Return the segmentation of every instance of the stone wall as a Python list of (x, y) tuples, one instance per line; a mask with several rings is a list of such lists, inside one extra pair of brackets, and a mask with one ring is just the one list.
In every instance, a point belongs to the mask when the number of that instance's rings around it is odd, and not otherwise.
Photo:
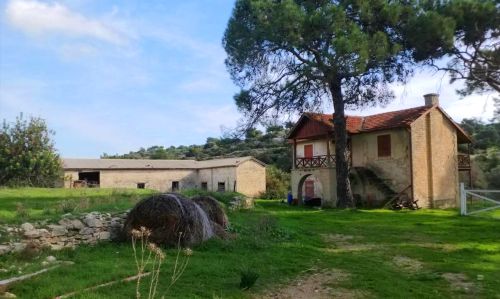
[(456, 130), (443, 113), (434, 107), (429, 113), (415, 121), (411, 126), (412, 135), (413, 183), (414, 198), (418, 200), (419, 206), (427, 208), (455, 207), (458, 202), (458, 182), (457, 141)]
[(2, 239), (9, 239), (10, 241), (0, 244), (0, 255), (11, 252), (18, 252), (23, 250), (28, 246), (33, 246), (39, 248), (50, 248), (53, 250), (59, 250), (65, 248), (73, 248), (80, 244), (95, 244), (101, 241), (107, 241), (117, 239), (120, 235), (127, 213), (112, 214), (106, 213), (92, 212), (80, 216), (76, 216), (69, 214), (65, 215), (57, 224), (32, 223), (25, 223), (20, 226), (2, 226), (0, 232)]

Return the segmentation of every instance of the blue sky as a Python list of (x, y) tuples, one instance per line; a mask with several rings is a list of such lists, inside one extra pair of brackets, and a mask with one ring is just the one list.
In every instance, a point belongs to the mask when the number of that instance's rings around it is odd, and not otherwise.
[[(46, 119), (49, 127), (56, 131), (55, 144), (63, 157), (98, 157), (103, 153), (122, 153), (154, 145), (178, 145), (201, 144), (209, 137), (220, 137), (222, 127), (233, 128), (239, 117), (231, 98), (237, 89), (230, 79), (224, 65), (225, 53), (221, 45), (222, 36), (233, 6), (232, 0), (167, 1), (125, 1), (78, 0), (68, 1), (9, 0), (0, 3), (0, 119), (12, 120), (21, 112)], [(426, 71), (417, 74), (408, 85), (393, 85), (397, 99), (388, 106), (356, 111), (351, 114), (366, 114), (421, 105), (424, 93), (437, 92), (441, 94), (441, 104), (457, 122), (466, 117), (492, 118), (492, 95), (476, 95), (461, 99), (454, 93), (455, 86), (449, 86), (447, 76)], [(331, 106), (325, 105), (325, 112), (331, 111)]]

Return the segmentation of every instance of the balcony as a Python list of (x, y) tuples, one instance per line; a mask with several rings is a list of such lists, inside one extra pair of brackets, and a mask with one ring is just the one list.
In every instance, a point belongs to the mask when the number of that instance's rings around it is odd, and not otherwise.
[(295, 161), (295, 168), (315, 168), (330, 167), (334, 167), (335, 165), (335, 156), (333, 155), (318, 155), (320, 156), (309, 157), (305, 158), (307, 157), (296, 158)]
[(470, 155), (466, 154), (460, 154), (459, 152), (458, 157), (458, 169), (461, 170), (470, 170), (471, 168), (471, 162)]

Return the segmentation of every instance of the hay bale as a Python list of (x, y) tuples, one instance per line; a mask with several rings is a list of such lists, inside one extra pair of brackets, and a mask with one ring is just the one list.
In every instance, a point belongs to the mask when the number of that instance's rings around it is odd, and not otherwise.
[(205, 211), (211, 221), (215, 222), (223, 228), (227, 228), (228, 224), (228, 219), (223, 207), (221, 203), (214, 198), (210, 196), (196, 196), (191, 198), (195, 202)]
[[(130, 231), (133, 229), (138, 229), (143, 226), (151, 230), (150, 241), (161, 245), (176, 246), (180, 237), (180, 242), (182, 246), (189, 246), (198, 244), (212, 237), (216, 234), (221, 236), (220, 228), (214, 228), (220, 225), (214, 221), (210, 221), (211, 217), (201, 206), (201, 200), (200, 204), (179, 194), (173, 193), (166, 193), (152, 196), (141, 201), (132, 209), (128, 215), (124, 225), (124, 231), (130, 238)], [(208, 204), (209, 200), (203, 200), (205, 207), (211, 206), (211, 210), (215, 210), (213, 202)], [(213, 215), (218, 215), (218, 220), (222, 216), (212, 211)]]
[(152, 196), (141, 201), (131, 210), (125, 222), (124, 229), (129, 236), (132, 229), (138, 229), (143, 226), (151, 230), (150, 240), (158, 244), (162, 244), (172, 246), (176, 245), (180, 237), (182, 246), (195, 244), (201, 242), (203, 238), (203, 228), (201, 223), (198, 218), (193, 215), (198, 213), (192, 201), (178, 194), (161, 194)]

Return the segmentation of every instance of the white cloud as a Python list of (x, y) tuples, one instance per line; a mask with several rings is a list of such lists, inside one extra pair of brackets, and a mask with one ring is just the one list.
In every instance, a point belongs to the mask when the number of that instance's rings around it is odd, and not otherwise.
[(28, 34), (34, 35), (59, 34), (71, 37), (80, 38), (84, 37), (97, 39), (103, 41), (114, 44), (121, 45), (126, 43), (128, 38), (125, 34), (110, 24), (102, 21), (86, 17), (76, 12), (72, 11), (63, 5), (56, 3), (46, 3), (33, 0), (12, 0), (7, 4), (5, 14), (10, 25)]
[[(456, 93), (456, 89), (462, 87), (463, 82), (458, 82), (454, 84), (449, 84), (449, 77), (442, 73), (437, 73), (429, 71), (424, 71), (416, 74), (406, 85), (398, 84), (393, 84), (390, 88), (394, 91), (395, 97), (394, 101), (385, 107), (378, 107), (366, 109), (359, 111), (353, 110), (348, 113), (352, 115), (366, 115), (409, 108), (424, 105), (424, 100), (423, 95), (430, 93), (438, 93), (440, 96), (440, 105), (454, 120), (459, 122), (464, 118), (470, 118), (474, 117), (482, 119), (484, 121), (489, 121), (493, 115), (493, 98), (496, 94), (487, 94), (481, 95), (475, 94), (462, 98)], [(331, 111), (331, 109), (327, 109), (324, 111)]]
[(223, 90), (227, 87), (224, 85), (227, 81), (227, 79), (221, 76), (213, 76), (209, 77), (198, 78), (190, 81), (184, 82), (179, 86), (180, 90), (187, 92), (194, 93), (200, 93), (215, 92)]

